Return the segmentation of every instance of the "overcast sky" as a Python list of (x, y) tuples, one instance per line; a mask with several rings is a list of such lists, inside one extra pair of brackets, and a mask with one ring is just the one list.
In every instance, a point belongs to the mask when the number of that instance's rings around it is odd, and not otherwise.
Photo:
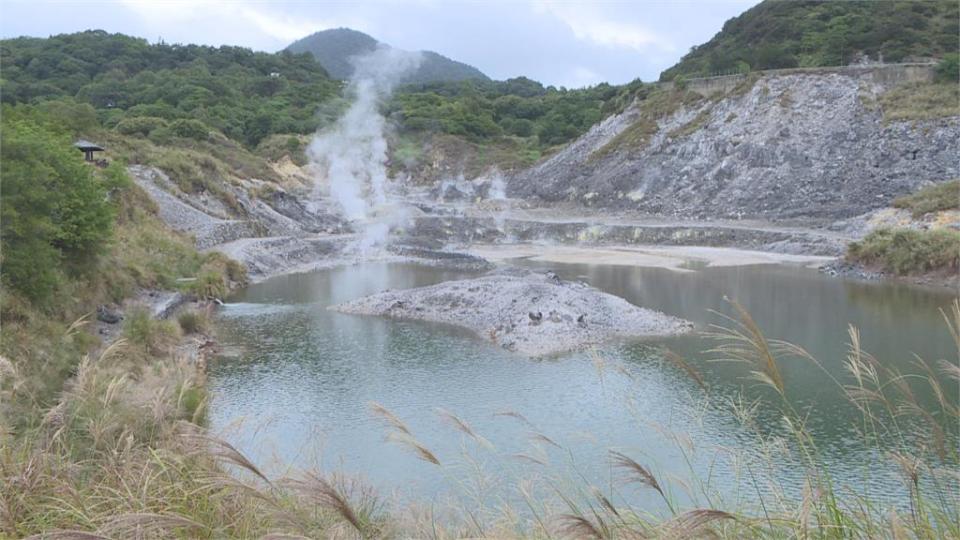
[(472, 65), (497, 80), (522, 75), (556, 86), (579, 87), (601, 82), (622, 83), (635, 79), (656, 80), (662, 70), (675, 63), (691, 46), (705, 42), (719, 31), (724, 21), (746, 10), (758, 0), (640, 0), (613, 2), (517, 0), (501, 1), (384, 0), (364, 2), (311, 1), (189, 0), (42, 1), (0, 0), (0, 33), (4, 38), (25, 35), (40, 37), (89, 29), (102, 29), (170, 43), (230, 44), (274, 53), (295, 40), (322, 29), (345, 27), (363, 31), (383, 42), (407, 50), (431, 50)]

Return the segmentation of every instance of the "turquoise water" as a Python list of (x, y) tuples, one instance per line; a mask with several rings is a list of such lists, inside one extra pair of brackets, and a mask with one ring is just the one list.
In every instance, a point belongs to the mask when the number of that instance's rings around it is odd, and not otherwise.
[[(590, 351), (537, 360), (520, 358), (464, 331), (448, 326), (345, 315), (326, 310), (327, 306), (388, 288), (415, 287), (470, 275), (406, 264), (369, 264), (273, 278), (237, 293), (220, 312), (217, 331), (230, 354), (209, 366), (210, 423), (257, 462), (281, 474), (288, 467), (314, 467), (362, 476), (382, 494), (402, 500), (441, 501), (452, 499), (518, 505), (517, 484), (524, 481), (549, 499), (550, 485), (596, 486), (613, 498), (657, 513), (666, 509), (654, 492), (622, 485), (607, 456), (610, 449), (621, 451), (654, 470), (676, 499), (689, 504), (751, 503), (758, 492), (798, 495), (805, 470), (779, 440), (785, 433), (780, 413), (764, 401), (755, 409), (753, 422), (745, 425), (732, 414), (730, 403), (771, 396), (769, 391), (748, 380), (742, 366), (711, 361), (717, 356), (704, 352), (716, 344), (702, 335), (662, 340), (615, 343)], [(884, 363), (914, 372), (913, 352), (931, 361), (958, 357), (939, 312), (954, 300), (948, 291), (893, 284), (865, 283), (826, 277), (811, 269), (783, 266), (708, 268), (682, 273), (650, 268), (529, 263), (554, 270), (565, 279), (579, 279), (638, 304), (695, 321), (701, 331), (725, 321), (716, 312), (731, 313), (724, 296), (737, 299), (749, 310), (768, 337), (787, 340), (805, 347), (831, 376), (801, 359), (784, 360), (782, 366), (790, 403), (807, 414), (808, 425), (838, 485), (884, 503), (902, 504), (907, 492), (890, 459), (863, 445), (855, 431), (859, 417), (830, 378), (844, 378), (849, 324), (859, 327), (864, 347)], [(419, 459), (408, 447), (384, 440), (389, 428), (370, 411), (370, 402), (381, 403), (404, 421), (417, 439), (441, 461), (440, 467)], [(709, 399), (691, 378), (663, 358), (664, 346), (678, 352), (703, 373), (710, 388)], [(438, 409), (450, 411), (486, 440), (481, 443), (454, 428)], [(957, 401), (956, 384), (943, 380), (952, 401)], [(757, 444), (758, 433), (768, 439), (766, 445)]]

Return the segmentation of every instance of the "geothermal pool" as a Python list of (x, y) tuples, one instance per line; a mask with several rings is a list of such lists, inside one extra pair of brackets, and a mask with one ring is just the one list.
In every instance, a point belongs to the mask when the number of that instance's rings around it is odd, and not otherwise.
[[(521, 507), (518, 484), (546, 502), (557, 486), (585, 492), (594, 485), (618, 504), (631, 503), (656, 514), (667, 510), (657, 493), (621, 483), (607, 456), (610, 449), (621, 451), (653, 470), (673, 498), (692, 505), (751, 504), (758, 491), (800, 496), (804, 468), (772, 438), (761, 446), (751, 428), (735, 419), (728, 404), (743, 393), (745, 402), (771, 393), (748, 379), (740, 365), (710, 361), (717, 355), (703, 352), (716, 344), (702, 335), (657, 340), (614, 343), (589, 351), (533, 361), (516, 356), (455, 327), (354, 316), (327, 311), (327, 306), (389, 288), (415, 287), (472, 275), (410, 264), (371, 263), (273, 278), (236, 293), (220, 311), (217, 327), (226, 355), (209, 366), (210, 426), (275, 475), (310, 466), (362, 477), (387, 499), (474, 508), (480, 516), (500, 505)], [(860, 328), (863, 346), (885, 363), (911, 373), (913, 352), (932, 362), (958, 355), (939, 312), (954, 300), (949, 291), (888, 283), (867, 283), (828, 277), (800, 265), (777, 264), (676, 269), (522, 261), (515, 264), (553, 270), (565, 279), (578, 279), (633, 302), (696, 322), (702, 331), (725, 321), (715, 312), (732, 313), (724, 297), (735, 298), (750, 311), (768, 337), (793, 341), (817, 357), (829, 375), (796, 358), (782, 364), (789, 399), (797, 408), (811, 407), (808, 423), (839, 487), (863, 493), (877, 501), (904, 505), (908, 493), (890, 460), (861, 444), (854, 433), (858, 416), (830, 377), (844, 378), (849, 323)], [(420, 460), (408, 447), (384, 440), (389, 428), (368, 407), (371, 402), (381, 403), (408, 425), (415, 438), (438, 458), (440, 466)], [(703, 373), (711, 393), (709, 402), (694, 380), (663, 358), (665, 346), (677, 352)], [(779, 412), (762, 405), (754, 411), (759, 432), (767, 436), (785, 435)], [(481, 441), (459, 432), (438, 409), (451, 412), (470, 425)], [(956, 383), (942, 380), (955, 403)]]

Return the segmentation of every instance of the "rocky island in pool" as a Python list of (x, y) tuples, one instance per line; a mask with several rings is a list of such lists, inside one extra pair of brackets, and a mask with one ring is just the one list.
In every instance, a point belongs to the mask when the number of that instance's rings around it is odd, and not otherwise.
[(606, 293), (580, 282), (564, 281), (552, 273), (542, 274), (516, 270), (413, 289), (385, 291), (336, 305), (329, 308), (343, 313), (440, 322), (466, 328), (504, 348), (529, 357), (535, 357), (576, 350), (617, 338), (657, 337), (688, 333), (694, 328), (691, 322), (656, 311), (636, 306), (619, 297)]

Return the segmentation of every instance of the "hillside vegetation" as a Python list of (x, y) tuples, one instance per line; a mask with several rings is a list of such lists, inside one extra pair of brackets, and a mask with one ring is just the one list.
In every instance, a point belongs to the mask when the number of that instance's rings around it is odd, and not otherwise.
[(507, 170), (527, 167), (583, 134), (598, 122), (610, 115), (621, 111), (635, 100), (645, 98), (653, 89), (638, 80), (623, 86), (604, 84), (581, 89), (558, 88), (521, 77), (502, 81), (468, 81), (405, 86), (398, 91), (386, 108), (386, 113), (399, 127), (400, 142), (396, 147), (394, 162), (403, 164), (422, 178), (430, 179), (431, 175), (421, 168), (439, 156), (458, 156), (458, 171), (473, 176), (492, 166)]
[(318, 115), (319, 106), (339, 96), (340, 83), (334, 80), (308, 55), (262, 53), (239, 47), (153, 44), (142, 39), (99, 31), (88, 31), (45, 38), (17, 38), (0, 41), (1, 92), (3, 103), (30, 103), (67, 97), (92, 105), (103, 124), (127, 133), (138, 132), (160, 138), (172, 136), (199, 136), (205, 125), (251, 147), (275, 133), (310, 133), (337, 114), (335, 109)]
[(939, 272), (955, 277), (960, 270), (960, 231), (943, 229), (925, 230), (903, 229), (878, 229), (859, 241), (849, 244), (847, 258), (851, 261), (878, 268), (896, 275), (912, 275)]
[(875, 60), (882, 55), (884, 62), (900, 62), (912, 57), (940, 57), (958, 51), (958, 35), (960, 31), (960, 6), (952, 0), (907, 1), (848, 1), (838, 2), (765, 0), (742, 14), (727, 21), (720, 32), (709, 41), (693, 48), (678, 63), (661, 74), (660, 81), (669, 81), (681, 75), (690, 77), (715, 75), (724, 73), (783, 68), (833, 66), (849, 64), (861, 53)]
[[(367, 34), (347, 28), (338, 28), (318, 32), (296, 41), (284, 50), (294, 53), (311, 53), (332, 77), (343, 80), (349, 79), (354, 70), (350, 61), (351, 57), (358, 56), (371, 52), (379, 46), (386, 46)], [(422, 51), (421, 63), (417, 70), (406, 77), (404, 82), (415, 83), (445, 82), (467, 80), (488, 80), (488, 77), (475, 67), (451, 59), (431, 51)]]
[[(4, 104), (35, 103), (51, 110), (61, 108), (67, 123), (97, 123), (110, 130), (100, 138), (119, 136), (123, 141), (148, 140), (156, 146), (195, 146), (210, 154), (237, 153), (234, 142), (276, 160), (287, 154), (296, 162), (304, 163), (304, 143), (297, 135), (307, 135), (330, 123), (345, 107), (342, 83), (334, 79), (308, 54), (260, 53), (237, 47), (153, 44), (141, 39), (97, 30), (45, 38), (19, 38), (0, 41), (0, 88)], [(522, 77), (501, 82), (489, 81), (481, 75), (470, 80), (410, 84), (400, 88), (383, 110), (399, 128), (400, 139), (392, 141), (396, 166), (417, 168), (425, 146), (446, 149), (453, 159), (466, 163), (465, 170), (479, 171), (493, 165), (509, 168), (530, 165), (551, 148), (576, 138), (605, 116), (623, 109), (644, 87), (639, 81), (620, 87), (605, 84), (578, 90), (549, 87)], [(352, 49), (364, 50), (376, 46), (375, 40), (357, 32), (340, 30), (321, 33), (345, 38), (328, 55), (339, 58)], [(428, 54), (420, 72), (445, 69)], [(173, 176), (184, 176), (165, 164), (154, 163)], [(336, 74), (346, 64), (326, 63)], [(75, 108), (77, 104), (89, 104), (93, 110)]]
[[(189, 291), (199, 284), (210, 285), (211, 279), (225, 283), (229, 271), (238, 276), (240, 271), (218, 254), (199, 255), (191, 239), (169, 230), (157, 217), (154, 203), (130, 180), (121, 160), (102, 170), (84, 162), (82, 154), (72, 147), (73, 137), (93, 131), (75, 131), (41, 107), (4, 105), (0, 122), (0, 174), (3, 180), (3, 203), (0, 207), (0, 250), (3, 256), (0, 352), (25, 380), (14, 396), (0, 400), (0, 416), (16, 417), (19, 424), (38, 420), (28, 412), (37, 406), (51, 406), (62, 384), (97, 338), (80, 329), (99, 305), (120, 302), (135, 295), (139, 288), (183, 289)], [(205, 281), (179, 283), (179, 278), (205, 277)]]

